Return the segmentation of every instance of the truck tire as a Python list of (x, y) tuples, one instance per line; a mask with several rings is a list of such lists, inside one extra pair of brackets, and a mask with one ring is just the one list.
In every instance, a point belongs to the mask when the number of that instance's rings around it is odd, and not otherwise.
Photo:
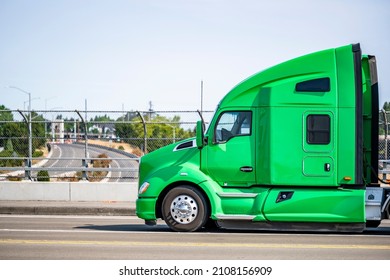
[(205, 198), (197, 189), (191, 186), (180, 186), (174, 188), (167, 193), (162, 203), (162, 216), (166, 223), (173, 231), (182, 232), (192, 232), (198, 230), (204, 226), (208, 218), (208, 212), (209, 212)]

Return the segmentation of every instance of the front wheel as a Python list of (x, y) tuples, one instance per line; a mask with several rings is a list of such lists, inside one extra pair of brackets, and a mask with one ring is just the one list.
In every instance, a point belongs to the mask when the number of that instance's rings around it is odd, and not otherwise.
[(204, 196), (196, 188), (189, 186), (180, 186), (169, 191), (162, 202), (162, 212), (163, 218), (168, 226), (175, 231), (188, 231), (186, 232), (196, 231), (203, 227), (208, 218), (208, 208)]

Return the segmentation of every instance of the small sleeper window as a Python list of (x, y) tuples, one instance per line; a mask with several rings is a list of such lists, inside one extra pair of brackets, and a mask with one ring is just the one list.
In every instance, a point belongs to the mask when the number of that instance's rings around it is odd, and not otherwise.
[(325, 145), (330, 143), (330, 116), (325, 114), (312, 114), (307, 116), (306, 123), (306, 139), (308, 144), (321, 144)]
[(298, 92), (329, 92), (330, 90), (330, 78), (320, 78), (318, 79), (314, 79), (302, 82), (296, 84), (295, 90)]

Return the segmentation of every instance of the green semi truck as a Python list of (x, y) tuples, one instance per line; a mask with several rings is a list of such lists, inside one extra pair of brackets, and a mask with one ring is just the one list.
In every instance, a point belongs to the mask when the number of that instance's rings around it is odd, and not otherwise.
[(196, 231), (204, 227), (216, 226), (233, 229), (341, 231), (348, 232), (361, 232), (367, 227), (378, 226), (382, 219), (389, 218), (390, 189), (378, 185), (378, 83), (375, 56), (363, 55), (359, 44), (353, 44), (310, 54), (285, 62), (255, 74), (234, 87), (221, 101), (206, 131), (202, 120), (197, 123), (196, 137), (169, 145), (142, 157), (140, 163), (139, 190), (135, 213), (149, 225), (153, 225), (161, 217), (173, 231)]

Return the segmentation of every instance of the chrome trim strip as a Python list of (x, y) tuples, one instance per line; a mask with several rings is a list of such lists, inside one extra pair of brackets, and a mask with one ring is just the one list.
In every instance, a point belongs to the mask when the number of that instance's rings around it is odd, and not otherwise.
[(257, 216), (253, 215), (216, 215), (217, 218), (221, 220), (252, 220)]
[(233, 197), (240, 198), (253, 198), (257, 197), (258, 194), (256, 193), (218, 193), (216, 194), (220, 197), (226, 197), (235, 198)]

